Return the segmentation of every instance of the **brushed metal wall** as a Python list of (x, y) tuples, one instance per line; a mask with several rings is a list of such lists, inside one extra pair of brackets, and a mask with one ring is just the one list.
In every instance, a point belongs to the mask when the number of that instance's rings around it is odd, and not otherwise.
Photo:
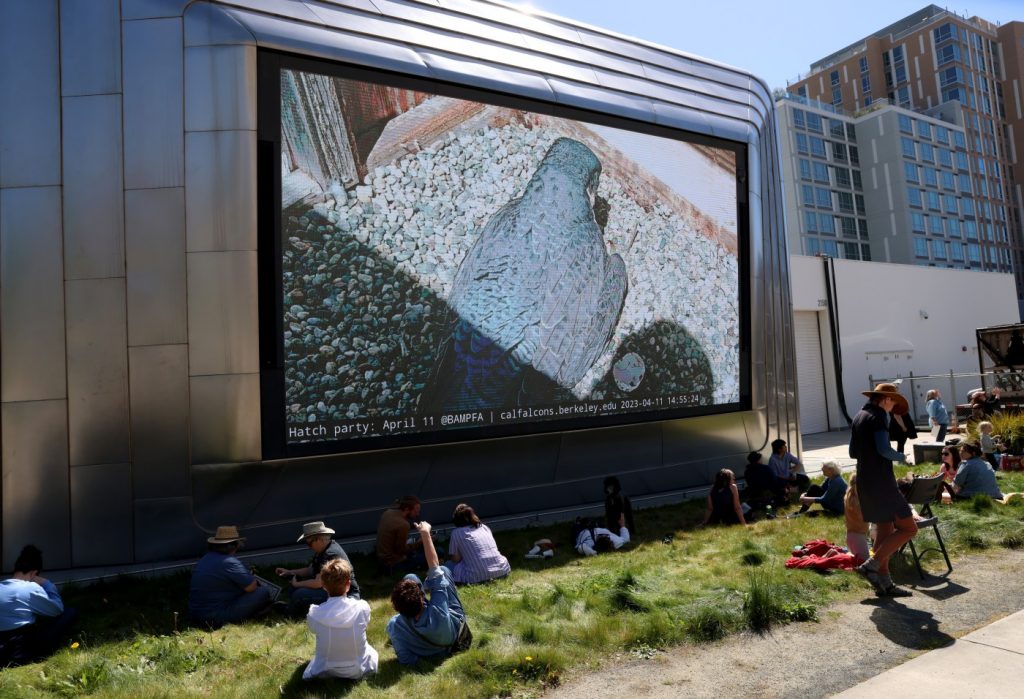
[[(775, 116), (767, 86), (745, 73), (681, 53), (484, 0), (308, 0), (17, 0), (0, 4), (0, 439), (2, 458), (2, 564), (8, 570), (23, 543), (41, 545), (50, 568), (132, 563), (192, 556), (202, 548), (205, 532), (225, 522), (246, 528), (252, 546), (291, 544), (298, 523), (323, 518), (345, 536), (372, 533), (381, 509), (398, 494), (416, 491), (425, 501), (425, 516), (446, 522), (455, 501), (470, 500), (487, 516), (583, 506), (600, 499), (600, 479), (616, 472), (635, 496), (695, 486), (778, 435), (798, 444), (791, 310)], [(274, 49), (489, 89), (746, 142), (749, 146), (751, 354), (753, 410), (743, 413), (577, 432), (262, 463), (257, 290), (256, 66), (258, 49)]]

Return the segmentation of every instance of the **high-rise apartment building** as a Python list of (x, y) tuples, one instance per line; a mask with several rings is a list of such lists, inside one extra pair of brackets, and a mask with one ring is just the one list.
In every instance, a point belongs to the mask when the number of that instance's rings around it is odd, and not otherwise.
[[(783, 148), (793, 148), (789, 162), (796, 169), (788, 179), (799, 190), (797, 207), (800, 245), (802, 252), (842, 250), (841, 256), (852, 257), (869, 241), (870, 256), (874, 260), (1016, 272), (1018, 299), (1024, 299), (1024, 233), (1022, 229), (1024, 162), (1018, 151), (1024, 144), (1024, 85), (1024, 23), (1015, 21), (999, 26), (978, 17), (965, 18), (932, 4), (812, 64), (808, 75), (789, 86), (790, 98), (779, 101), (784, 118)], [(815, 180), (824, 171), (814, 164), (820, 160), (835, 178), (836, 168), (848, 168), (851, 183), (856, 172), (850, 159), (835, 161), (836, 154), (848, 153), (856, 146), (862, 193), (852, 186), (858, 249), (848, 245), (841, 231), (834, 240), (821, 232), (825, 182)], [(814, 112), (828, 123), (821, 135), (806, 132), (818, 231), (808, 230), (811, 209), (806, 206), (798, 109), (805, 116)], [(830, 179), (828, 186), (837, 206), (848, 198), (841, 180)], [(857, 209), (858, 193), (865, 199), (863, 213)], [(824, 141), (825, 159), (813, 136)], [(842, 124), (843, 140), (836, 138), (840, 130), (831, 124)], [(865, 242), (861, 234), (861, 222), (869, 233)]]

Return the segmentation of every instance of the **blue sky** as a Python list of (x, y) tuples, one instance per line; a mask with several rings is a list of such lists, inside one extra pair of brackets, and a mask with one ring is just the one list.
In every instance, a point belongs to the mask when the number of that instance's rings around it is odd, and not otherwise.
[[(807, 71), (811, 63), (859, 39), (928, 5), (927, 0), (856, 0), (845, 2), (794, 0), (709, 0), (536, 0), (511, 2), (691, 53), (745, 69), (764, 79), (771, 88), (782, 87)], [(951, 6), (935, 3), (961, 15), (978, 16), (993, 22), (1024, 21), (1024, 3), (1020, 0), (974, 0)]]

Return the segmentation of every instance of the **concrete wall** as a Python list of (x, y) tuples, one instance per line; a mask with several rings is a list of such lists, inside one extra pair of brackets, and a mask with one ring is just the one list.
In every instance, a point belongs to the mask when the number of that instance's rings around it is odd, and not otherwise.
[[(843, 365), (842, 380), (847, 411), (851, 417), (864, 402), (860, 392), (869, 388), (870, 376), (876, 379), (962, 372), (977, 372), (979, 367), (975, 331), (978, 327), (1019, 322), (1013, 275), (915, 266), (835, 260), (835, 294)], [(794, 311), (824, 311), (826, 322), (828, 309), (820, 304), (827, 299), (823, 258), (795, 256), (791, 260)], [(822, 337), (826, 374), (835, 375), (835, 364)], [(924, 406), (924, 392), (933, 387), (915, 381), (916, 404)], [(829, 416), (842, 412), (833, 398)], [(948, 394), (945, 383), (933, 386)]]

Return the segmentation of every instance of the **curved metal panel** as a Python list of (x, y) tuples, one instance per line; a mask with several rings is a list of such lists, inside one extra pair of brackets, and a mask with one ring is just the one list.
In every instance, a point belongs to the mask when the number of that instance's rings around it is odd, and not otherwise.
[(255, 46), (204, 46), (185, 48), (185, 131), (237, 130), (256, 130)]
[(256, 250), (256, 131), (199, 131), (186, 133), (186, 212), (187, 252), (243, 250)]
[(185, 9), (196, 0), (121, 0), (122, 20), (132, 20), (180, 17)]
[(185, 47), (220, 45), (255, 45), (255, 37), (237, 21), (224, 11), (206, 2), (197, 2), (190, 6), (184, 16), (184, 37)]
[[(190, 375), (244, 374), (258, 371), (258, 329), (256, 253), (251, 251), (233, 251), (229, 252), (199, 252), (187, 254), (188, 292), (189, 366)], [(231, 458), (215, 458), (216, 461), (227, 461)]]
[(421, 50), (417, 53), (430, 70), (433, 76), (443, 80), (453, 81), (477, 87), (505, 92), (514, 91), (520, 95), (554, 102), (555, 96), (548, 81), (540, 74), (524, 70), (505, 68), (498, 69), (492, 64), (468, 57)]
[(611, 93), (598, 87), (549, 77), (548, 82), (555, 94), (558, 102), (564, 105), (604, 112), (617, 116), (651, 122), (656, 120), (653, 102), (644, 96), (632, 94)]

